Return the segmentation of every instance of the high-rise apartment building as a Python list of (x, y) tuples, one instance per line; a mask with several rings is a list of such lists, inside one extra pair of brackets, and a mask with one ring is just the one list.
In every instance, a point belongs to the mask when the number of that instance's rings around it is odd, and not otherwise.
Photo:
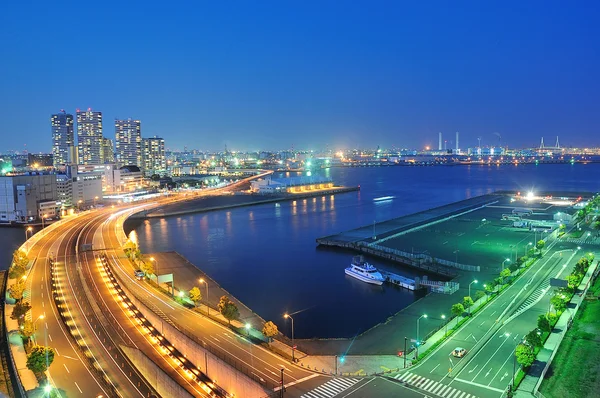
[(102, 152), (102, 163), (106, 164), (111, 163), (109, 164), (115, 163), (115, 155), (114, 150), (113, 141), (110, 139), (103, 137)]
[(53, 148), (52, 146), (53, 166), (57, 168), (74, 161), (72, 158), (74, 142), (73, 115), (67, 113), (61, 109), (61, 113), (51, 115), (51, 125)]
[(148, 175), (164, 173), (166, 169), (166, 160), (164, 138), (155, 137), (149, 138), (143, 138), (142, 145), (143, 170), (147, 176)]
[(116, 163), (120, 166), (118, 167), (134, 165), (138, 167), (142, 167), (142, 152), (141, 148), (142, 144), (141, 131), (141, 122), (138, 120), (126, 119), (128, 120), (122, 120), (116, 119), (115, 124)]
[(101, 157), (103, 139), (102, 130), (102, 113), (97, 111), (93, 111), (89, 107), (87, 111), (83, 111), (77, 110), (77, 126), (78, 148), (78, 164), (89, 165), (102, 164), (102, 155)]

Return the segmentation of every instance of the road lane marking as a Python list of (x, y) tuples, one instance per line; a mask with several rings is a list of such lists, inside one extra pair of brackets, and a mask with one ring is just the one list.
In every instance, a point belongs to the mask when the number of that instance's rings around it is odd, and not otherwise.
[(428, 373), (433, 373), (437, 367), (441, 366), (440, 365), (439, 363)]
[(50, 334), (47, 334), (47, 335), (51, 342), (52, 342), (52, 339)]
[(492, 368), (490, 368), (484, 377), (486, 377), (487, 379), (487, 377), (490, 373), (492, 370)]
[(376, 379), (374, 378), (372, 378), (365, 383), (361, 385), (352, 391), (345, 395), (340, 398), (344, 398), (352, 394), (363, 387), (368, 384), (374, 380)]
[(63, 363), (63, 365), (67, 372), (70, 373), (69, 369), (67, 368), (66, 364)]
[(502, 390), (497, 388), (491, 387), (474, 382), (458, 378), (454, 378), (454, 381), (462, 382), (468, 384), (479, 387), (494, 391), (501, 393), (505, 393), (505, 390)]
[[(305, 377), (286, 384), (283, 386), (286, 388), (300, 383), (313, 378), (316, 377), (321, 376), (320, 374), (316, 374), (316, 373)], [(281, 387), (279, 386), (274, 389), (275, 392), (281, 390)]]
[(476, 366), (467, 373), (471, 373), (476, 370), (479, 365), (474, 365)]
[[(483, 370), (486, 365), (487, 367), (487, 365), (495, 355), (502, 347), (508, 340), (508, 337), (503, 340), (503, 341), (489, 358), (482, 366), (481, 370), (474, 376), (472, 380), (474, 380)], [(487, 343), (478, 351), (478, 353), (483, 351), (483, 349)], [(488, 342), (493, 340), (491, 339)]]
[(77, 388), (80, 392), (81, 393), (83, 394), (83, 392), (77, 383), (78, 382), (74, 382)]

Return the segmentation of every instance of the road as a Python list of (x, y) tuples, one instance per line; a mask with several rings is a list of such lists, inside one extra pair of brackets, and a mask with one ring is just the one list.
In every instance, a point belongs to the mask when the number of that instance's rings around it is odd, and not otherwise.
[[(555, 239), (549, 245), (544, 256), (531, 267), (513, 284), (503, 291), (501, 295), (479, 312), (455, 334), (419, 364), (412, 368), (395, 376), (397, 380), (420, 389), (424, 392), (445, 398), (500, 397), (510, 383), (513, 375), (515, 346), (520, 343), (528, 332), (536, 328), (538, 315), (548, 312), (550, 298), (553, 294), (549, 286), (549, 278), (564, 278), (570, 273), (578, 259), (586, 253), (589, 247), (583, 247), (579, 251), (576, 244)], [(468, 349), (468, 353), (462, 360), (449, 355), (456, 346)]]
[(120, 248), (120, 244), (116, 232), (117, 228), (121, 228), (118, 217), (114, 217), (103, 224), (100, 232), (102, 245), (119, 279), (125, 282), (128, 289), (151, 304), (157, 310), (165, 314), (179, 327), (203, 342), (211, 349), (233, 358), (267, 388), (278, 386), (280, 379), (280, 369), (285, 369), (285, 376), (286, 386), (291, 386), (316, 377), (323, 377), (310, 371), (294, 365), (277, 355), (265, 349), (250, 342), (242, 336), (235, 334), (228, 328), (200, 314), (185, 307), (157, 292), (147, 285), (136, 280), (133, 276), (134, 269)]
[[(87, 397), (101, 395), (107, 396), (107, 389), (98, 376), (90, 371), (83, 356), (75, 345), (55, 306), (51, 291), (49, 256), (60, 253), (61, 247), (65, 246), (69, 238), (64, 232), (79, 225), (91, 216), (83, 215), (78, 218), (65, 221), (65, 225), (47, 234), (33, 245), (29, 252), (29, 257), (36, 260), (28, 278), (28, 283), (31, 287), (30, 292), (30, 300), (32, 304), (31, 314), (37, 328), (36, 339), (37, 343), (51, 346), (55, 351), (54, 361), (49, 369), (49, 381), (58, 388), (63, 397)], [(43, 320), (39, 317), (43, 315)]]

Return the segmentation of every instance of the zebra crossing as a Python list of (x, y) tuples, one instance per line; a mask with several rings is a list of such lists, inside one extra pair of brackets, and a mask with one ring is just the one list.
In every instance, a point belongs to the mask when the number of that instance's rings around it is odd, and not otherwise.
[(409, 372), (395, 375), (394, 379), (428, 392), (443, 398), (477, 398), (477, 397), (449, 386), (415, 374)]
[(597, 245), (600, 244), (600, 239), (596, 236), (589, 237), (583, 236), (585, 237), (577, 238), (570, 238), (564, 239), (566, 242), (578, 244), (578, 245), (587, 244)]
[(330, 398), (335, 396), (341, 393), (360, 381), (362, 379), (352, 378), (335, 378), (330, 380), (318, 387), (312, 390), (301, 395), (301, 398)]

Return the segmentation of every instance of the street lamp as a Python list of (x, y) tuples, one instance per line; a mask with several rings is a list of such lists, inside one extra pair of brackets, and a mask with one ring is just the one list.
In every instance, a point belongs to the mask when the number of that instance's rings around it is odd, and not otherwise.
[(78, 203), (78, 211), (81, 211), (81, 205), (83, 202), (83, 200), (78, 200), (77, 205)]
[[(518, 341), (517, 344), (516, 343), (515, 348), (513, 358), (513, 373), (512, 377), (511, 392), (514, 387), (516, 370), (516, 348), (518, 344)], [(508, 337), (510, 337), (510, 333), (506, 332), (505, 335), (508, 341)]]
[(448, 322), (445, 321), (447, 319), (446, 318), (445, 314), (442, 314), (441, 317), (442, 318), (445, 322), (445, 333), (444, 337), (446, 337), (447, 333), (447, 328)]
[(509, 263), (511, 262), (510, 258), (506, 258), (502, 263), (502, 270), (504, 270), (504, 266), (506, 262), (510, 262)]
[(42, 229), (43, 229), (45, 228), (44, 223), (44, 221), (47, 216), (47, 214), (43, 214), (42, 217)]
[(28, 240), (28, 234), (30, 231), (31, 233), (33, 229), (30, 225), (30, 227), (26, 228), (25, 232), (26, 240)]
[[(471, 285), (474, 283), (478, 283), (478, 282), (476, 279), (472, 281), (469, 285), (469, 298), (471, 298)], [(471, 304), (469, 307), (469, 317), (471, 314)]]
[(149, 260), (153, 262), (155, 265), (155, 272), (157, 280), (157, 284), (159, 284), (158, 279), (159, 275), (158, 270), (158, 264), (157, 260), (153, 257), (150, 257)]
[(417, 320), (417, 326), (416, 335), (417, 339), (416, 346), (415, 360), (418, 359), (418, 349), (420, 344), (419, 335), (419, 323), (420, 319), (424, 318), (428, 318), (426, 314), (422, 314)]
[(208, 282), (202, 278), (198, 280), (201, 284), (205, 284), (206, 288), (206, 301), (207, 311), (207, 315), (210, 315), (209, 310), (210, 312), (210, 308), (208, 304), (209, 295), (208, 286)]
[(96, 196), (94, 198), (94, 207), (96, 207), (96, 202), (99, 198), (100, 197)]
[(245, 326), (244, 326), (247, 332), (247, 335), (250, 336), (251, 323), (250, 325), (250, 323), (246, 323)]
[(292, 361), (295, 362), (295, 353), (294, 334), (294, 320), (292, 316), (287, 313), (285, 313), (284, 316), (285, 319), (289, 318), (292, 322), (291, 321), (292, 333)]

